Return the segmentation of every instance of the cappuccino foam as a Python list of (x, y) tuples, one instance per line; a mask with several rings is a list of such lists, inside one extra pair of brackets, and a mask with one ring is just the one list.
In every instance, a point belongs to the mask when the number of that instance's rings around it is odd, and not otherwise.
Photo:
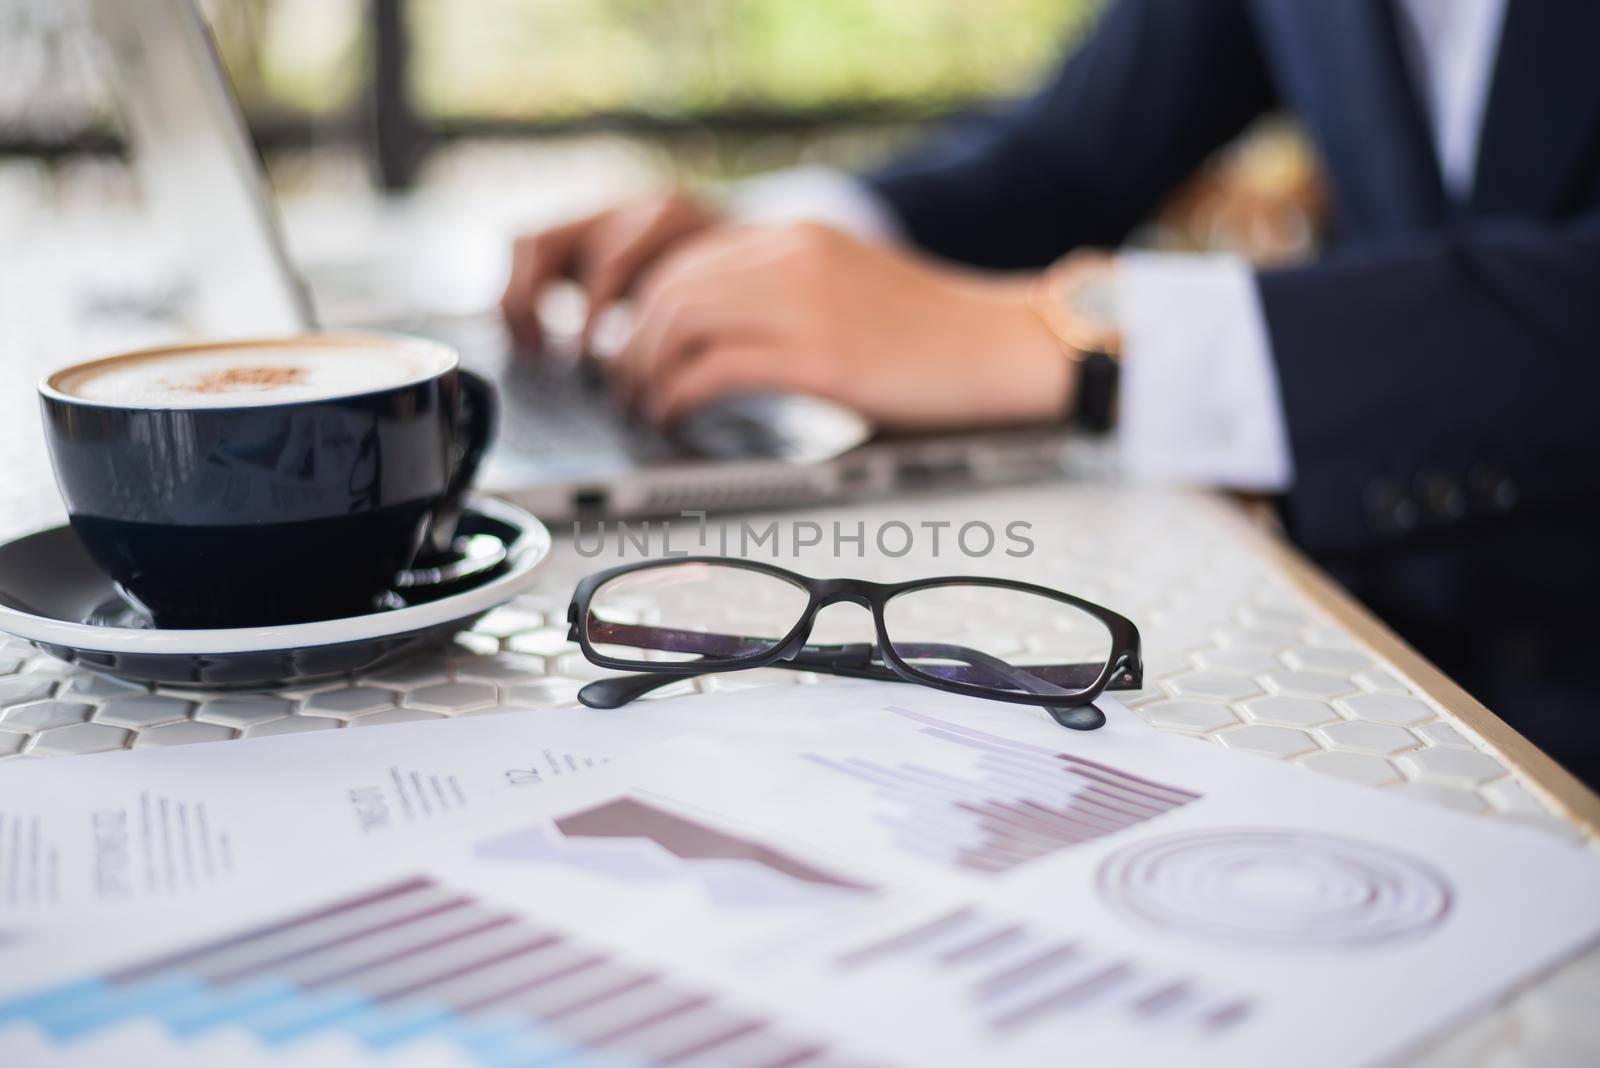
[(420, 381), (447, 368), (450, 362), (447, 350), (408, 345), (307, 343), (280, 343), (156, 352), (120, 357), (72, 368), (53, 377), (50, 383), (60, 392), (89, 401), (129, 407), (188, 408), (257, 406), (334, 398), (382, 390)]

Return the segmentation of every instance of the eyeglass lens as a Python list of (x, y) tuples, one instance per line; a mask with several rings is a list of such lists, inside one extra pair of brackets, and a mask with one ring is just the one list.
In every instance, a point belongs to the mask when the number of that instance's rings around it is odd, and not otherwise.
[(809, 601), (807, 591), (788, 581), (759, 571), (717, 563), (685, 562), (624, 573), (605, 582), (593, 594), (584, 624), (589, 641), (604, 655), (644, 664), (696, 660), (716, 661), (752, 656), (770, 651), (802, 617)]
[(1112, 657), (1113, 637), (1107, 625), (1089, 612), (1052, 598), (1010, 588), (969, 584), (952, 584), (911, 589), (891, 597), (884, 607), (884, 625), (893, 649), (914, 673), (938, 680), (954, 681), (1010, 693), (1080, 692), (1094, 684)]

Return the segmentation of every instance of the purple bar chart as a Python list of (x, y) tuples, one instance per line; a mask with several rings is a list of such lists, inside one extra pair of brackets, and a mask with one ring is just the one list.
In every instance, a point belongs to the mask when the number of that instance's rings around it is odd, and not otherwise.
[(1152, 963), (1100, 949), (1090, 939), (1066, 938), (1040, 931), (1025, 923), (989, 916), (974, 905), (956, 909), (839, 953), (834, 967), (845, 976), (895, 964), (913, 969), (923, 981), (932, 981), (954, 991), (985, 1029), (999, 1037), (1064, 1021), (1080, 1021), (1090, 1014), (1115, 1014), (1129, 1026), (1179, 1028), (1198, 1036), (1223, 1032), (1249, 1016), (1249, 1000), (1209, 990), (1204, 982)]
[(970, 772), (962, 776), (910, 761), (892, 765), (861, 758), (807, 754), (808, 761), (865, 784), (892, 810), (877, 817), (890, 828), (895, 847), (942, 864), (981, 874), (999, 874), (1041, 857), (1139, 825), (1198, 799), (1202, 795), (1079, 757), (1007, 739), (897, 707), (889, 710), (913, 723), (918, 734), (970, 752)]

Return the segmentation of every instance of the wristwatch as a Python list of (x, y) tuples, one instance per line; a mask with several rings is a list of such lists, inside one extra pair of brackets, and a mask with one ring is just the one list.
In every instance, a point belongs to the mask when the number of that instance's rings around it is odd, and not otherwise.
[(1115, 256), (1105, 251), (1083, 249), (1069, 253), (1040, 275), (1030, 294), (1031, 307), (1061, 344), (1066, 357), (1079, 364), (1076, 402), (1069, 418), (1084, 430), (1098, 434), (1108, 432), (1113, 423), (1122, 344), (1122, 336), (1116, 308), (1115, 279)]

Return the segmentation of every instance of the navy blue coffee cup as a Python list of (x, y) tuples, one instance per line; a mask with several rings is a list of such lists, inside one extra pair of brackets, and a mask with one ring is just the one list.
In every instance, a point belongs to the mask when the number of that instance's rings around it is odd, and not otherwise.
[[(492, 386), (463, 368), (450, 348), (423, 340), (378, 334), (314, 335), (149, 349), (82, 363), (51, 374), (40, 386), (46, 440), (73, 530), (93, 558), (162, 627), (257, 627), (360, 615), (371, 610), (427, 542), (447, 545), (465, 494), (492, 436), (496, 410)], [(260, 352), (261, 368), (231, 365), (200, 379), (194, 403), (132, 390), (125, 396), (112, 394), (120, 376), (158, 378), (165, 364)], [(294, 388), (272, 390), (298, 373), (274, 364), (357, 361), (380, 372), (327, 395), (296, 396)], [(341, 369), (356, 378), (357, 362)]]

